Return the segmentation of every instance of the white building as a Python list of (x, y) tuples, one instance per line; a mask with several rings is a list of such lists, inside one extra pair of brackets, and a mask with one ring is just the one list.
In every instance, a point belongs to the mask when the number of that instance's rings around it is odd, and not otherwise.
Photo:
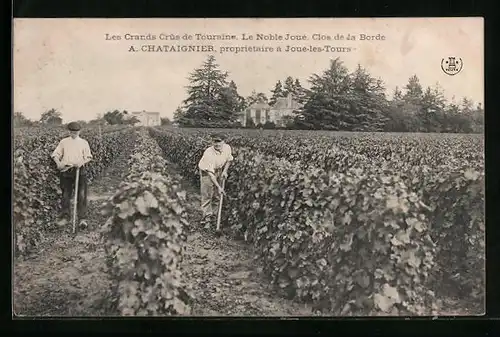
[(264, 102), (258, 102), (253, 104), (240, 114), (240, 122), (245, 128), (248, 120), (252, 119), (255, 125), (264, 124), (267, 122), (271, 122), (280, 127), (285, 126), (286, 122), (286, 117), (292, 117), (294, 116), (293, 112), (302, 108), (302, 105), (293, 100), (291, 93), (286, 97), (278, 98), (275, 104), (271, 106)]
[(133, 117), (137, 118), (140, 122), (135, 125), (140, 126), (157, 126), (161, 125), (161, 121), (159, 112), (154, 112), (143, 111), (139, 112), (132, 112), (132, 116), (130, 117)]

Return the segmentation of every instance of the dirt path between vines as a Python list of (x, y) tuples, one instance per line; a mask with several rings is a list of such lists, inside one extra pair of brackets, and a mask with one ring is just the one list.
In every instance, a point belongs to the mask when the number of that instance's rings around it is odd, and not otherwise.
[(100, 236), (97, 228), (104, 223), (105, 219), (100, 213), (100, 207), (104, 201), (114, 194), (127, 169), (128, 153), (120, 154), (102, 176), (90, 184), (88, 196), (89, 202), (88, 216), (89, 224), (89, 229), (77, 233), (76, 238), (67, 230), (55, 233), (48, 233), (41, 244), (36, 254), (23, 261), (16, 261), (14, 267), (14, 310), (17, 315), (24, 316), (97, 316), (110, 315), (107, 308), (110, 296), (110, 282), (105, 263), (105, 253), (104, 248), (100, 243)]
[[(107, 273), (104, 248), (99, 242), (100, 238), (97, 229), (106, 220), (99, 212), (100, 205), (115, 192), (127, 169), (127, 154), (123, 154), (116, 159), (102, 177), (89, 185), (89, 229), (78, 233), (74, 239), (69, 232), (49, 233), (40, 245), (37, 253), (25, 260), (15, 262), (14, 271), (14, 312), (20, 316), (109, 316), (114, 314), (109, 311), (111, 281)], [(225, 237), (216, 237), (209, 231), (200, 228), (198, 207), (199, 195), (197, 190), (184, 181), (184, 187), (188, 192), (188, 211), (191, 228), (187, 236), (187, 246), (183, 264), (183, 281), (190, 289), (194, 299), (192, 315), (199, 316), (270, 316), (311, 315), (311, 310), (304, 306), (285, 299), (274, 292), (265, 277), (259, 273), (259, 263), (253, 261), (252, 247)], [(170, 174), (177, 174), (173, 165), (169, 167)]]
[[(182, 184), (188, 195), (188, 212), (191, 229), (187, 237), (187, 249), (183, 262), (183, 280), (189, 287), (194, 299), (192, 316), (307, 316), (312, 314), (311, 308), (306, 305), (285, 299), (276, 292), (262, 273), (259, 261), (255, 261), (252, 247), (244, 242), (235, 240), (224, 235), (216, 237), (213, 230), (201, 228), (199, 206), (200, 198), (198, 190), (185, 180), (181, 179)], [(170, 164), (168, 168), (170, 174), (180, 176), (174, 165)]]
[[(127, 169), (128, 154), (124, 153), (118, 157), (102, 177), (89, 186), (89, 211), (90, 229), (79, 233), (74, 239), (70, 233), (49, 233), (40, 245), (36, 254), (23, 261), (16, 261), (14, 268), (14, 312), (20, 316), (109, 316), (114, 314), (109, 311), (111, 281), (106, 269), (104, 247), (99, 243), (100, 239), (97, 229), (106, 219), (99, 212), (100, 205), (116, 191)], [(194, 299), (192, 316), (307, 316), (313, 314), (308, 306), (284, 298), (275, 291), (261, 271), (260, 261), (254, 261), (252, 246), (225, 236), (219, 237), (214, 236), (212, 231), (203, 229), (199, 224), (199, 191), (185, 180), (181, 180), (188, 196), (188, 209), (190, 228), (187, 237), (186, 252), (183, 261), (183, 282), (187, 284)], [(450, 315), (462, 315), (467, 307), (459, 301), (447, 299), (443, 314)], [(174, 165), (170, 164), (167, 171), (180, 177)]]

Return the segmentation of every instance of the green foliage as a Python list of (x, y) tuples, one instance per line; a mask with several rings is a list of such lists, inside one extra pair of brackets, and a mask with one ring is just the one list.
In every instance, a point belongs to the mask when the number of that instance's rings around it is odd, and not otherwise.
[(129, 118), (130, 114), (126, 111), (112, 110), (114, 111), (109, 111), (104, 114), (102, 118), (108, 125), (134, 125), (141, 121), (134, 116), (130, 117)]
[(239, 113), (244, 107), (244, 99), (238, 94), (236, 85), (233, 81), (227, 82), (228, 73), (220, 70), (214, 56), (210, 55), (201, 67), (193, 71), (189, 76), (188, 97), (183, 103), (185, 107), (174, 115), (175, 122), (184, 127), (229, 127), (233, 126), (237, 119)]
[[(29, 137), (25, 134), (21, 141), (14, 144), (14, 158), (13, 213), (16, 244), (16, 256), (20, 257), (34, 252), (42, 236), (43, 232), (55, 229), (54, 221), (59, 211), (61, 191), (59, 185), (58, 172), (50, 156), (62, 137), (66, 136), (64, 129), (52, 129), (48, 130), (35, 128)], [(94, 180), (112, 161), (120, 151), (125, 149), (134, 141), (129, 132), (112, 132), (104, 133), (101, 139), (96, 130), (87, 130), (81, 135), (89, 142), (94, 160), (88, 164), (87, 173), (90, 181)]]
[(284, 86), (280, 80), (276, 82), (275, 87), (271, 91), (272, 95), (270, 100), (269, 100), (268, 104), (272, 106), (276, 103), (279, 98), (284, 98), (291, 94), (292, 99), (300, 104), (303, 104), (307, 101), (308, 91), (304, 88), (297, 77), (295, 80), (290, 76), (288, 76), (283, 82)]
[(166, 117), (162, 117), (161, 120), (161, 125), (164, 126), (168, 125), (172, 125), (172, 123), (170, 119)]
[[(408, 191), (401, 183), (397, 174), (384, 174), (361, 169), (350, 169), (345, 165), (342, 173), (327, 171), (314, 167), (306, 169), (298, 162), (293, 162), (239, 147), (235, 149), (236, 158), (226, 185), (229, 199), (225, 206), (225, 223), (237, 235), (246, 231), (259, 252), (266, 271), (276, 286), (297, 299), (313, 301), (318, 309), (338, 314), (429, 314), (437, 308), (434, 298), (427, 290), (426, 283), (434, 264), (435, 248), (428, 232), (429, 225), (417, 195)], [(159, 143), (167, 157), (176, 162), (194, 178), (196, 163), (204, 148), (203, 138), (175, 133), (163, 133), (151, 128), (150, 133)]]
[(33, 175), (25, 164), (22, 152), (18, 151), (14, 153), (13, 198), (13, 221), (15, 228), (15, 250), (18, 256), (29, 252), (43, 239), (43, 234), (39, 225), (36, 220), (36, 208), (32, 206), (33, 201), (41, 205), (39, 194), (37, 196), (37, 191), (31, 188), (29, 182)]
[(190, 298), (183, 285), (180, 267), (186, 237), (183, 233), (183, 227), (187, 224), (185, 210), (185, 193), (178, 182), (165, 175), (166, 162), (162, 157), (157, 144), (143, 130), (138, 136), (136, 144), (129, 162), (129, 172), (126, 178), (110, 201), (105, 205), (103, 211), (109, 218), (102, 230), (106, 241), (105, 247), (108, 258), (108, 265), (113, 278), (112, 289), (115, 309), (122, 315), (131, 316), (158, 316), (182, 314), (189, 314), (190, 310), (189, 302)]
[(268, 122), (265, 123), (262, 127), (265, 129), (275, 129), (276, 127), (275, 123), (273, 122), (268, 121)]
[(462, 105), (457, 104), (453, 101), (447, 102), (445, 98), (443, 89), (437, 84), (432, 87), (428, 87), (424, 90), (417, 76), (413, 75), (409, 80), (405, 87), (405, 94), (398, 90), (395, 91), (393, 99), (389, 104), (390, 107), (388, 113), (389, 123), (386, 124), (385, 130), (390, 131), (426, 132), (465, 133), (480, 133), (484, 132), (482, 126), (483, 122), (474, 117), (483, 115), (483, 111), (478, 107), (474, 110), (472, 101), (465, 97), (462, 100)]
[(283, 97), (285, 97), (289, 95), (287, 94), (292, 94), (292, 96), (295, 92), (295, 88), (294, 83), (295, 83), (292, 77), (290, 76), (289, 76), (284, 80)]
[(62, 113), (54, 108), (42, 113), (40, 120), (39, 120), (41, 124), (50, 125), (61, 125), (62, 123)]
[(485, 279), (485, 258), (484, 187), (485, 182), (484, 171), (465, 167), (451, 173), (444, 171), (435, 171), (433, 177), (426, 180), (426, 186), (421, 188), (431, 206), (430, 215), (434, 221), (433, 236), (439, 247), (438, 261), (441, 268), (437, 274), (440, 282), (451, 282), (459, 288), (459, 292), (472, 298), (471, 304), (484, 303)]
[[(424, 205), (423, 211), (431, 224), (431, 233), (433, 240), (439, 243), (436, 260), (438, 267), (433, 271), (440, 284), (450, 283), (459, 287), (461, 292), (471, 296), (471, 303), (481, 300), (484, 287), (484, 195), (484, 144), (482, 138), (478, 136), (446, 135), (422, 135), (417, 136), (405, 134), (395, 135), (363, 134), (336, 137), (308, 134), (287, 137), (268, 135), (264, 143), (261, 138), (231, 135), (228, 141), (234, 146), (246, 146), (264, 153), (300, 162), (303, 168), (317, 167), (342, 173), (348, 168), (368, 170), (374, 174), (381, 168), (391, 174), (397, 174), (405, 185), (412, 191), (416, 193)], [(476, 179), (466, 179), (467, 175)]]
[[(288, 76), (283, 80), (277, 81), (268, 101), (266, 94), (255, 90), (245, 99), (239, 95), (235, 81), (227, 82), (228, 73), (220, 70), (214, 56), (209, 56), (202, 66), (191, 73), (189, 77), (188, 98), (183, 102), (185, 106), (176, 112), (174, 120), (181, 126), (192, 128), (226, 128), (237, 127), (238, 114), (256, 102), (264, 102), (273, 106), (279, 98), (290, 96), (302, 107), (294, 112), (294, 118), (285, 122), (287, 129), (300, 129), (374, 132), (384, 131), (391, 132), (484, 133), (484, 112), (480, 105), (473, 109), (473, 101), (463, 97), (461, 105), (446, 101), (443, 90), (438, 83), (432, 87), (423, 87), (417, 75), (412, 75), (402, 89), (396, 86), (392, 100), (386, 97), (386, 89), (382, 79), (374, 77), (360, 64), (351, 72), (338, 57), (330, 61), (329, 67), (319, 74), (312, 74), (309, 79), (310, 88), (304, 88), (297, 77)], [(254, 126), (247, 123), (248, 129)]]
[(254, 120), (251, 118), (247, 118), (246, 123), (246, 128), (252, 129), (257, 127), (256, 126)]
[(251, 95), (246, 98), (245, 103), (246, 101), (246, 106), (248, 107), (254, 104), (255, 103), (263, 102), (264, 103), (268, 103), (268, 99), (266, 95), (265, 94), (261, 92), (257, 92), (254, 90), (253, 89)]
[[(430, 314), (433, 302), (426, 294), (425, 281), (434, 265), (434, 248), (427, 232), (427, 220), (421, 212), (417, 197), (398, 184), (397, 176), (379, 176), (363, 170), (348, 170), (344, 175), (313, 168), (304, 171), (298, 164), (240, 149), (227, 186), (238, 201), (227, 207), (234, 210), (228, 220), (229, 224), (247, 224), (247, 230), (255, 245), (260, 250), (266, 269), (277, 286), (295, 294), (296, 298), (315, 301), (319, 308), (335, 314), (373, 314), (379, 312), (409, 314)], [(382, 291), (385, 284), (390, 285), (402, 297), (400, 301), (377, 307), (377, 300), (390, 301)]]
[(412, 75), (409, 79), (407, 84), (405, 86), (405, 92), (403, 96), (403, 97), (405, 101), (416, 105), (420, 104), (423, 96), (423, 89), (419, 79), (417, 75)]
[(443, 89), (437, 84), (424, 90), (417, 75), (412, 75), (404, 87), (404, 93), (397, 86), (392, 100), (388, 100), (385, 94), (385, 88), (382, 80), (372, 77), (366, 69), (359, 64), (355, 70), (350, 72), (340, 59), (340, 57), (330, 61), (330, 67), (320, 74), (313, 74), (309, 79), (311, 88), (307, 90), (302, 87), (298, 79), (294, 82), (292, 77), (288, 76), (283, 89), (280, 82), (276, 83), (271, 101), (275, 102), (278, 97), (284, 97), (290, 93), (297, 102), (305, 104), (302, 110), (297, 112), (297, 117), (289, 128), (301, 129), (354, 131), (372, 132), (377, 131), (404, 132), (416, 132), (479, 133), (484, 132), (484, 114), (479, 105), (474, 109), (472, 100), (464, 98), (461, 106), (446, 101)]
[(271, 106), (275, 104), (278, 98), (282, 97), (286, 97), (285, 95), (281, 81), (277, 81), (273, 90), (271, 90), (272, 96), (270, 100), (269, 101), (269, 105), (271, 105)]
[(25, 117), (23, 113), (21, 112), (14, 112), (13, 119), (13, 124), (14, 128), (23, 127), (28, 127), (33, 126), (37, 123)]
[(303, 119), (295, 121), (299, 128), (357, 131), (382, 131), (387, 121), (387, 102), (384, 95), (384, 89), (382, 81), (374, 78), (363, 68), (359, 65), (353, 73), (349, 73), (339, 58), (331, 61), (330, 67), (320, 75), (313, 75), (310, 80), (312, 87), (309, 94), (309, 99), (300, 113)]
[[(349, 280), (338, 268), (352, 274), (364, 269), (371, 281), (382, 270), (396, 278), (387, 284), (398, 289), (404, 306), (397, 306), (400, 312), (421, 313), (438, 305), (431, 299), (444, 283), (454, 282), (475, 304), (481, 299), (484, 288), (484, 218), (483, 209), (484, 157), (481, 137), (453, 135), (419, 135), (343, 134), (333, 137), (329, 133), (300, 132), (254, 133), (227, 132), (228, 142), (232, 146), (236, 159), (226, 186), (230, 197), (223, 214), (230, 214), (224, 221), (238, 237), (247, 229), (276, 284), (295, 296), (312, 299), (328, 308), (328, 294), (324, 287), (333, 287), (336, 303), (346, 306), (352, 298), (346, 294), (345, 302), (337, 296), (352, 287), (348, 283), (343, 291), (322, 280), (325, 274), (305, 274), (309, 290), (296, 290), (296, 280), (285, 277), (290, 265), (295, 268), (299, 260), (304, 266), (323, 257), (334, 270), (333, 274)], [(167, 157), (180, 164), (186, 175), (197, 182), (196, 165), (205, 147), (208, 133), (200, 130), (166, 133), (152, 128), (150, 132), (159, 143)], [(356, 293), (356, 298), (365, 296), (365, 302), (374, 301), (384, 309), (389, 300), (379, 296), (392, 290), (380, 283), (370, 283), (366, 294)], [(415, 255), (420, 267), (395, 273), (394, 268), (401, 268), (399, 258), (412, 260)], [(350, 245), (345, 256), (333, 246)], [(325, 246), (310, 238), (316, 230)], [(347, 264), (329, 261), (325, 256), (339, 258)], [(303, 254), (305, 261), (290, 253), (294, 249)], [(359, 308), (349, 307), (348, 311), (367, 313)], [(307, 248), (319, 255), (307, 255)], [(371, 259), (376, 268), (365, 265)], [(353, 256), (353, 252), (363, 252), (359, 257)], [(381, 256), (369, 255), (379, 251)], [(335, 311), (345, 308), (329, 307)], [(333, 255), (326, 255), (333, 249)], [(411, 296), (411, 303), (405, 296)]]

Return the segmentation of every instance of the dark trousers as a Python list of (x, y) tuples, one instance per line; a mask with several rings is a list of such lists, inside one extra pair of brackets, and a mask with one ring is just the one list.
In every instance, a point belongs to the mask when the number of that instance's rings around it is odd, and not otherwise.
[[(61, 205), (62, 211), (62, 216), (70, 218), (71, 213), (70, 208), (72, 195), (74, 189), (76, 174), (76, 168), (72, 168), (67, 171), (60, 173), (60, 186), (62, 190), (62, 201)], [(78, 218), (85, 219), (87, 210), (87, 179), (86, 175), (85, 168), (80, 168), (79, 175), (78, 197), (77, 208)]]

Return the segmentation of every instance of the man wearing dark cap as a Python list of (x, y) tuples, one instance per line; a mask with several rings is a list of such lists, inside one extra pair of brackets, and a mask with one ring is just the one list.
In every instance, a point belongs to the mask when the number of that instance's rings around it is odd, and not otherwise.
[(214, 188), (218, 189), (215, 197), (218, 201), (218, 196), (222, 193), (224, 193), (221, 182), (227, 178), (229, 165), (233, 159), (231, 147), (225, 143), (223, 135), (218, 134), (211, 135), (212, 145), (204, 151), (204, 153), (198, 165), (200, 171), (201, 201), (201, 208), (203, 215), (203, 222), (208, 228), (214, 214), (212, 206), (214, 197)]
[(51, 156), (56, 164), (60, 174), (60, 184), (62, 191), (62, 212), (59, 224), (63, 226), (68, 223), (70, 216), (70, 209), (71, 196), (75, 182), (77, 168), (79, 168), (78, 200), (77, 205), (78, 217), (80, 220), (79, 226), (83, 228), (87, 227), (86, 215), (87, 201), (87, 179), (85, 169), (85, 165), (92, 160), (92, 156), (89, 144), (85, 139), (79, 137), (81, 126), (75, 122), (68, 123), (68, 129), (71, 135), (61, 140)]

